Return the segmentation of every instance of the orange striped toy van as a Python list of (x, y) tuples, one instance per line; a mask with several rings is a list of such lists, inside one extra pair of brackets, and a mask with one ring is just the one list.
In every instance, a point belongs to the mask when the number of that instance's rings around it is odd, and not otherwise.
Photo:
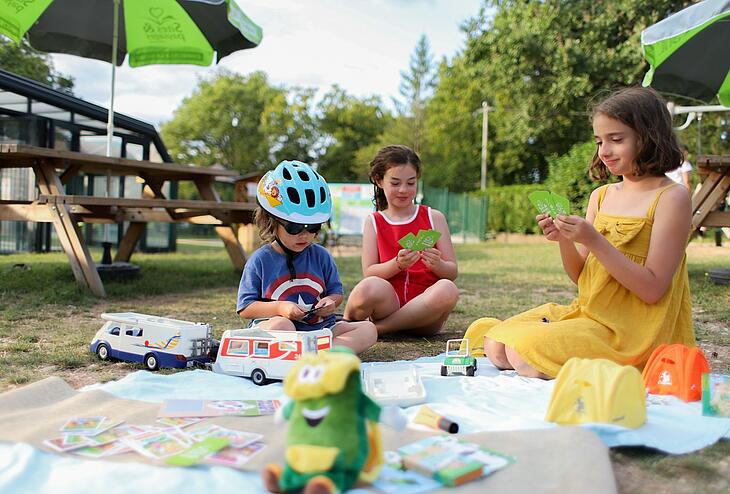
[(690, 348), (682, 344), (663, 344), (656, 348), (652, 353), (642, 373), (644, 385), (648, 393), (662, 395), (674, 395), (686, 402), (701, 400), (702, 395), (701, 377), (703, 373), (709, 373), (709, 365), (701, 349), (696, 347)]
[(639, 371), (631, 366), (623, 366), (605, 359), (591, 359), (571, 358), (563, 366), (557, 375), (551, 399), (545, 419), (560, 424), (605, 423), (631, 428), (638, 428), (646, 422), (646, 410), (645, 393)]

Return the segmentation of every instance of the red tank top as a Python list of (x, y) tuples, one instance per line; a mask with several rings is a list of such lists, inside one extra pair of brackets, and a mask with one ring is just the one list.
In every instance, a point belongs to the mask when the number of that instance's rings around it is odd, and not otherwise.
[[(381, 263), (394, 258), (402, 247), (398, 244), (398, 240), (409, 233), (417, 235), (419, 230), (427, 230), (434, 229), (431, 214), (431, 208), (419, 204), (414, 215), (408, 220), (396, 222), (389, 219), (379, 211), (373, 213), (379, 259)], [(423, 292), (438, 281), (439, 277), (428, 268), (420, 259), (407, 270), (398, 273), (388, 280), (393, 286), (398, 294), (402, 307), (407, 302)]]

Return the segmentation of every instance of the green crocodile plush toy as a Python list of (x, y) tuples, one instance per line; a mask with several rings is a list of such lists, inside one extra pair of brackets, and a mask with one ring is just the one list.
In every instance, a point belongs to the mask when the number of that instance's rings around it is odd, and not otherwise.
[(277, 493), (301, 490), (306, 494), (333, 494), (347, 490), (359, 481), (370, 482), (377, 477), (383, 462), (381, 438), (378, 424), (381, 408), (362, 392), (359, 369), (360, 361), (352, 352), (345, 348), (336, 347), (329, 351), (305, 355), (295, 365), (284, 380), (284, 392), (293, 399), (283, 407), (283, 416), (289, 423), (284, 467), (275, 464), (267, 465), (262, 473), (263, 484), (270, 492)]

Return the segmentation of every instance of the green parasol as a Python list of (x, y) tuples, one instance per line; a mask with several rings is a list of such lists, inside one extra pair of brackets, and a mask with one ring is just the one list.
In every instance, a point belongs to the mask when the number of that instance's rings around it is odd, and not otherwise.
[(708, 102), (717, 97), (722, 105), (730, 107), (730, 0), (707, 0), (688, 7), (649, 27), (642, 32), (641, 39), (644, 56), (651, 66), (643, 81), (643, 86), (651, 86), (661, 91), (689, 97)]
[(217, 61), (236, 51), (257, 46), (262, 40), (262, 30), (240, 8), (233, 0), (0, 0), (0, 32), (18, 42), (27, 34), (31, 46), (41, 51), (70, 54), (112, 62), (112, 79), (108, 129), (107, 154), (111, 154), (111, 137), (113, 133), (114, 93), (115, 65), (121, 65), (128, 52), (130, 66), (135, 67), (154, 64), (191, 64), (204, 66), (211, 65), (217, 52)]

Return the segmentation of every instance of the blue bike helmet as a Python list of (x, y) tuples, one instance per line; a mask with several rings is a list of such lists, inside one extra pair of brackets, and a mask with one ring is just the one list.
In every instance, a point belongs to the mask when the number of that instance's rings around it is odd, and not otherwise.
[(259, 181), (257, 189), (257, 200), (261, 207), (275, 217), (288, 222), (303, 224), (319, 224), (327, 222), (331, 216), (332, 205), (329, 188), (324, 178), (311, 168), (308, 164), (298, 161), (282, 161), (275, 169), (268, 172)]

